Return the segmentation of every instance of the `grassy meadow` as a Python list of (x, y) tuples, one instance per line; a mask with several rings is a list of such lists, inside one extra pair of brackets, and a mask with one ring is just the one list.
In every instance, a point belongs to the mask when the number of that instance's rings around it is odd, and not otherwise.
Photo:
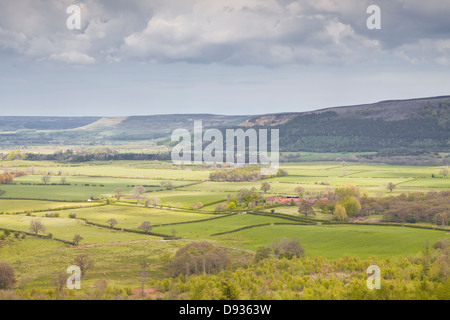
[[(16, 269), (19, 279), (18, 286), (23, 289), (52, 288), (52, 278), (70, 265), (74, 256), (80, 253), (88, 253), (95, 263), (86, 280), (86, 286), (93, 285), (97, 279), (106, 279), (114, 286), (133, 289), (139, 286), (139, 264), (146, 260), (150, 279), (158, 279), (164, 276), (162, 265), (163, 258), (190, 242), (204, 240), (226, 248), (236, 255), (253, 255), (258, 247), (270, 245), (274, 240), (286, 237), (300, 240), (306, 256), (336, 259), (345, 256), (355, 256), (363, 259), (374, 256), (383, 258), (419, 254), (427, 243), (431, 244), (450, 235), (445, 231), (394, 226), (343, 224), (318, 224), (302, 225), (288, 217), (298, 217), (297, 207), (282, 206), (266, 209), (264, 215), (214, 213), (215, 206), (234, 196), (243, 188), (254, 188), (264, 196), (291, 194), (297, 186), (302, 186), (308, 193), (330, 190), (351, 183), (370, 196), (385, 196), (406, 193), (450, 190), (450, 179), (439, 175), (441, 167), (411, 166), (369, 165), (353, 163), (320, 162), (287, 163), (280, 165), (289, 175), (265, 180), (270, 183), (271, 189), (265, 194), (260, 190), (261, 182), (213, 182), (207, 180), (213, 168), (201, 166), (186, 166), (182, 169), (168, 162), (142, 161), (114, 161), (77, 164), (64, 164), (48, 161), (0, 161), (0, 173), (8, 171), (27, 171), (26, 175), (14, 179), (13, 183), (0, 185), (5, 192), (0, 199), (0, 229), (29, 233), (30, 221), (38, 218), (47, 229), (39, 235), (52, 234), (54, 238), (71, 241), (76, 234), (83, 237), (78, 247), (49, 239), (42, 239), (27, 235), (24, 239), (10, 235), (0, 242), (0, 261), (8, 261)], [(137, 231), (143, 221), (151, 222), (155, 235), (124, 231), (121, 228)], [(133, 187), (143, 185), (146, 191), (138, 203), (132, 196)], [(118, 221), (114, 229), (89, 223), (104, 225), (109, 218)], [(117, 187), (124, 193), (118, 202), (112, 195)], [(147, 199), (159, 200), (156, 207), (143, 205)], [(161, 181), (169, 180), (174, 188), (168, 190), (161, 186)], [(317, 211), (316, 219), (329, 220), (331, 216)], [(398, 187), (391, 192), (385, 186), (391, 181)], [(52, 177), (46, 185), (42, 182), (44, 173)], [(176, 235), (177, 240), (168, 240), (159, 235)], [(204, 207), (192, 210), (191, 205), (200, 202)], [(57, 213), (58, 217), (46, 217), (50, 213)], [(272, 215), (271, 210), (283, 215)]]

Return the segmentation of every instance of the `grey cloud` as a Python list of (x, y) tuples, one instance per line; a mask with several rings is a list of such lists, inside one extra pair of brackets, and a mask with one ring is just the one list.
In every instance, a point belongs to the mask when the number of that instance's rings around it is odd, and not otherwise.
[[(3, 2), (0, 12), (0, 51), (10, 51), (37, 60), (55, 60), (71, 64), (133, 60), (154, 61), (164, 63), (183, 61), (194, 63), (218, 63), (240, 65), (256, 64), (270, 66), (297, 64), (345, 64), (357, 61), (389, 56), (393, 59), (400, 59), (408, 63), (428, 63), (448, 65), (448, 40), (450, 36), (450, 7), (447, 0), (433, 0), (425, 2), (418, 0), (369, 0), (309, 0), (301, 1), (279, 0), (166, 0), (147, 1), (93, 0), (80, 1), (82, 8), (82, 31), (70, 31), (64, 26), (67, 16), (65, 9), (72, 1), (51, 0), (47, 1), (18, 0)], [(366, 26), (366, 8), (372, 4), (380, 5), (382, 12), (382, 30), (368, 30)]]

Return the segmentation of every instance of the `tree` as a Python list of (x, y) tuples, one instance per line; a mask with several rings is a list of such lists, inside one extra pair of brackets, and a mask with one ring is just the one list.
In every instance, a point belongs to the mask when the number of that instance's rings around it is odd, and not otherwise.
[(435, 215), (435, 219), (437, 223), (438, 219), (442, 224), (443, 228), (444, 227), (448, 220), (448, 213), (444, 212), (440, 213), (439, 213)]
[(1, 189), (0, 190), (0, 197), (4, 195), (4, 194), (7, 192)]
[(259, 247), (256, 252), (254, 258), (254, 262), (258, 262), (263, 260), (264, 259), (269, 258), (272, 251), (272, 249), (271, 248), (263, 247)]
[(171, 181), (167, 180), (164, 180), (160, 182), (161, 187), (162, 187), (168, 190), (173, 188), (173, 185)]
[(282, 240), (277, 240), (272, 243), (271, 247), (277, 259), (278, 258), (283, 258), (292, 259), (294, 256), (298, 258), (302, 255), (304, 254), (304, 250), (301, 245), (299, 241), (294, 239), (283, 238)]
[(162, 201), (158, 198), (152, 198), (148, 199), (145, 203), (145, 205), (146, 207), (153, 206), (155, 209), (161, 202)]
[(391, 193), (396, 187), (396, 185), (394, 183), (390, 182), (387, 184), (387, 188)]
[(65, 185), (67, 181), (66, 176), (65, 178), (64, 176), (60, 178), (60, 183), (63, 185)]
[(265, 193), (271, 189), (271, 186), (269, 182), (262, 182), (260, 190), (261, 190)]
[(229, 202), (227, 206), (227, 209), (230, 210), (236, 210), (237, 208), (236, 203), (234, 202)]
[(311, 213), (311, 214), (315, 215), (315, 213), (313, 209), (313, 203), (307, 200), (304, 200), (300, 202), (299, 206), (298, 213), (303, 213), (307, 218), (307, 215)]
[(337, 220), (342, 221), (346, 220), (347, 219), (347, 215), (345, 207), (339, 204), (338, 203), (335, 207), (334, 211), (334, 215)]
[(220, 287), (221, 289), (222, 296), (221, 296), (220, 300), (238, 300), (240, 296), (240, 291), (236, 285), (232, 282), (229, 280), (223, 280)]
[(448, 174), (449, 171), (448, 168), (444, 168), (440, 170), (440, 174), (445, 178)]
[(35, 234), (35, 236), (36, 238), (38, 234), (40, 231), (45, 233), (46, 229), (42, 222), (38, 219), (33, 219), (30, 223), (30, 225), (29, 230)]
[(351, 217), (358, 216), (361, 210), (361, 204), (359, 200), (354, 196), (347, 196), (344, 200), (338, 201), (340, 202), (336, 203), (344, 207), (346, 211), (346, 214)]
[(361, 197), (360, 196), (360, 191), (358, 188), (351, 184), (347, 184), (346, 186), (339, 188), (335, 188), (335, 194), (338, 198), (343, 199), (348, 196), (354, 196), (357, 198)]
[(94, 266), (94, 264), (87, 254), (80, 254), (76, 256), (73, 261), (73, 264), (79, 267), (81, 272), (81, 279), (83, 279), (86, 272)]
[(145, 283), (147, 278), (148, 272), (147, 270), (146, 272), (146, 267), (148, 266), (147, 262), (144, 260), (141, 264), (141, 270), (139, 274), (140, 275), (141, 291), (141, 297), (145, 297)]
[(6, 173), (8, 174), (4, 175), (4, 183), (11, 183), (14, 179), (14, 175), (10, 174), (12, 173)]
[(203, 204), (200, 202), (196, 202), (198, 203), (192, 203), (191, 206), (192, 209), (197, 210), (201, 208), (202, 206), (203, 208)]
[(13, 288), (14, 284), (16, 283), (16, 279), (14, 274), (14, 270), (9, 263), (2, 261), (0, 261), (0, 290), (4, 290)]
[(0, 174), (0, 184), (4, 184), (5, 182), (5, 176), (2, 174)]
[(303, 195), (305, 191), (305, 189), (301, 186), (296, 186), (294, 190), (296, 194), (299, 194), (299, 196), (303, 196)]
[(52, 282), (56, 286), (59, 293), (61, 293), (62, 292), (65, 285), (66, 285), (69, 274), (65, 273), (58, 273)]
[(51, 176), (47, 174), (46, 174), (44, 175), (43, 175), (41, 179), (44, 183), (46, 185), (48, 184), (51, 179)]
[(153, 227), (152, 226), (150, 222), (149, 221), (145, 221), (137, 228), (142, 230), (146, 233), (144, 234), (148, 234), (148, 232), (152, 230)]
[(120, 188), (115, 188), (113, 194), (113, 195), (117, 200), (118, 202), (120, 199), (123, 195), (122, 189)]
[(227, 268), (231, 267), (231, 260), (229, 254), (222, 248), (213, 245), (205, 241), (201, 242), (193, 242), (179, 249), (178, 250), (175, 256), (170, 262), (167, 269), (168, 273), (173, 277), (176, 277), (180, 275), (201, 274), (210, 274), (217, 273)]
[(84, 240), (82, 239), (84, 238), (79, 235), (75, 235), (73, 239), (73, 243), (74, 241), (75, 245), (78, 245), (81, 240)]
[(218, 204), (215, 208), (215, 212), (219, 213), (225, 211), (227, 207), (226, 203), (220, 203), (222, 204)]
[(137, 186), (132, 190), (132, 194), (135, 199), (136, 199), (136, 203), (139, 204), (139, 200), (141, 199), (141, 195), (145, 193), (146, 191), (146, 189), (142, 186)]
[(111, 229), (116, 225), (118, 224), (117, 220), (113, 218), (111, 218), (105, 222), (110, 226)]

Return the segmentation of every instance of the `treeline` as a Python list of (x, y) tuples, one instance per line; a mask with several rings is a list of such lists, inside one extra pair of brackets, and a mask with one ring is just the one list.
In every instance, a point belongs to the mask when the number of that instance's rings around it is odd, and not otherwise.
[(279, 169), (276, 174), (272, 175), (267, 175), (261, 176), (261, 167), (249, 166), (244, 166), (246, 167), (241, 167), (229, 169), (219, 169), (214, 171), (210, 173), (209, 178), (211, 181), (220, 182), (253, 182), (261, 180), (263, 178), (270, 178), (278, 176), (284, 176), (288, 174), (285, 170)]
[(28, 153), (24, 154), (23, 159), (33, 161), (47, 161), (70, 162), (104, 161), (125, 160), (157, 160), (162, 161), (171, 159), (170, 153), (159, 153), (155, 154), (145, 153), (121, 153), (114, 151), (79, 152), (76, 152), (72, 150), (66, 150), (64, 151), (59, 151), (52, 154)]
[(231, 267), (231, 258), (225, 249), (213, 245), (205, 241), (201, 242), (193, 242), (179, 249), (174, 257), (167, 266), (167, 270), (168, 274), (174, 277), (178, 277), (180, 274), (187, 276), (194, 274), (214, 274)]
[(402, 194), (398, 196), (379, 199), (378, 201), (371, 201), (364, 205), (364, 208), (367, 213), (373, 212), (377, 212), (383, 215), (383, 220), (391, 222), (406, 222), (411, 223), (422, 222), (433, 223), (437, 225), (448, 225), (450, 218), (450, 191), (442, 191), (440, 192), (416, 193), (412, 193), (408, 195)]

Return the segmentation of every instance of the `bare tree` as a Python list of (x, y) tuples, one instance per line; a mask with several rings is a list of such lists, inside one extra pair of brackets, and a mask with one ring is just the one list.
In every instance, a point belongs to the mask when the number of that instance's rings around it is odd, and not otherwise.
[(162, 201), (158, 198), (151, 198), (147, 200), (145, 204), (147, 206), (145, 207), (153, 206), (155, 209), (161, 202)]
[(137, 186), (132, 190), (132, 194), (135, 199), (136, 199), (136, 203), (139, 204), (139, 200), (141, 199), (142, 193), (143, 195), (146, 191), (146, 189), (142, 186)]
[(192, 209), (197, 210), (201, 208), (202, 206), (203, 208), (203, 204), (200, 202), (196, 202), (198, 203), (192, 203), (191, 206)]
[(43, 175), (41, 179), (44, 183), (46, 186), (51, 179), (51, 176), (47, 174)]
[(141, 265), (141, 270), (139, 274), (140, 276), (141, 292), (141, 297), (144, 297), (145, 295), (145, 283), (147, 278), (148, 272), (147, 270), (146, 272), (146, 267), (148, 266), (147, 262), (144, 260)]
[(390, 192), (394, 191), (392, 190), (396, 188), (396, 185), (394, 183), (390, 182), (389, 182), (386, 187)]
[(123, 195), (122, 189), (120, 188), (115, 188), (113, 194), (113, 195), (117, 200), (118, 202), (120, 199)]
[(84, 238), (79, 235), (75, 235), (73, 239), (73, 243), (74, 241), (75, 245), (78, 245), (81, 240), (84, 240), (82, 239)]
[(14, 284), (16, 283), (16, 279), (14, 274), (14, 270), (9, 263), (1, 261), (0, 262), (0, 290), (10, 289), (13, 288)]
[(294, 256), (298, 258), (299, 257), (304, 254), (304, 250), (301, 245), (299, 241), (294, 239), (283, 238), (282, 240), (277, 240), (272, 243), (271, 248), (275, 254), (276, 258), (285, 258), (292, 259)]
[(173, 183), (171, 181), (167, 180), (162, 180), (164, 181), (161, 181), (160, 185), (164, 188), (168, 190), (173, 189)]
[(148, 234), (148, 232), (152, 230), (153, 227), (152, 226), (150, 222), (149, 221), (145, 221), (137, 228), (142, 230), (146, 233), (144, 234)]
[(46, 229), (42, 222), (38, 219), (33, 219), (32, 221), (31, 219), (29, 230), (35, 234), (35, 236), (36, 238), (38, 234), (40, 231), (45, 233)]
[(110, 219), (105, 222), (109, 225), (111, 229), (116, 225), (118, 224), (117, 220), (113, 218)]
[(57, 289), (60, 294), (63, 290), (64, 286), (67, 282), (67, 280), (69, 276), (69, 274), (65, 273), (58, 273), (52, 282), (57, 288)]
[(81, 272), (81, 279), (83, 279), (86, 272), (94, 266), (94, 264), (87, 254), (80, 254), (76, 256), (73, 261), (73, 264), (79, 267)]

